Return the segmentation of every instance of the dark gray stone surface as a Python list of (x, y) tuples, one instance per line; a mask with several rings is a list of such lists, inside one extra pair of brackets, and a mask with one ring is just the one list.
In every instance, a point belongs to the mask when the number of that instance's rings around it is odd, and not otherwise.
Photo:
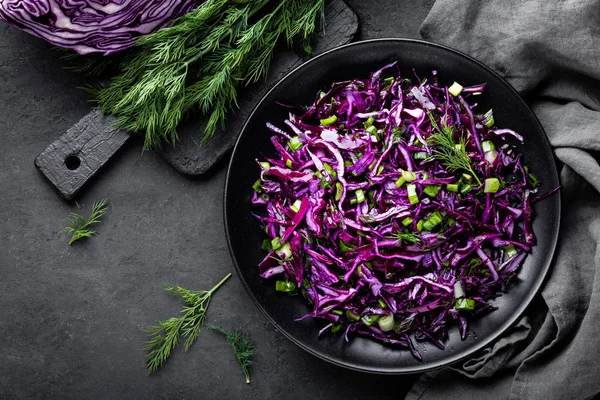
[[(191, 181), (180, 175), (155, 152), (141, 152), (141, 141), (134, 137), (111, 162), (77, 198), (87, 212), (93, 201), (107, 197), (110, 201), (108, 215), (98, 227), (99, 236), (69, 247), (67, 235), (58, 233), (74, 205), (63, 200), (36, 169), (32, 160), (48, 145), (89, 111), (88, 96), (76, 87), (86, 83), (78, 76), (65, 70), (59, 53), (42, 41), (0, 24), (0, 244), (0, 398), (97, 399), (191, 398), (214, 399), (400, 399), (415, 377), (378, 376), (352, 372), (327, 364), (296, 347), (271, 327), (252, 303), (235, 275), (214, 296), (207, 322), (242, 328), (253, 336), (258, 349), (250, 385), (246, 384), (226, 342), (215, 332), (204, 331), (196, 344), (186, 353), (178, 349), (165, 367), (154, 376), (147, 377), (144, 367), (144, 335), (140, 330), (158, 320), (178, 315), (181, 305), (161, 288), (167, 281), (195, 289), (208, 288), (233, 269), (225, 243), (222, 215), (222, 194), (225, 171), (224, 163), (204, 179)], [(418, 28), (432, 2), (387, 0), (366, 2), (350, 0), (362, 21), (361, 38), (396, 36), (418, 37)]]

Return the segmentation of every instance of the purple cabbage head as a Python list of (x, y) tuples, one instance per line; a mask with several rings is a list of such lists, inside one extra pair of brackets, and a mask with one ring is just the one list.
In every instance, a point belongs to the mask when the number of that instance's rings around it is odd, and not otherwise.
[(198, 0), (1, 0), (0, 5), (0, 18), (16, 28), (43, 39), (56, 46), (72, 49), (80, 54), (101, 53), (108, 55), (133, 46), (137, 38), (169, 24), (173, 19), (186, 13), (198, 4)]

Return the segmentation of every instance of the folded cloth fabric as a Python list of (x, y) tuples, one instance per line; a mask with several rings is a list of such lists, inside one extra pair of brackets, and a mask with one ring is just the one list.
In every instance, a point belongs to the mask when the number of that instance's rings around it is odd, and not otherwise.
[(589, 399), (600, 393), (600, 169), (599, 162), (600, 145), (600, 0), (562, 0), (558, 1), (528, 0), (483, 1), (477, 0), (437, 0), (420, 29), (423, 39), (444, 44), (462, 51), (482, 61), (506, 78), (524, 97), (539, 118), (549, 137), (557, 158), (564, 164), (560, 166), (563, 202), (563, 211), (559, 241), (549, 276), (541, 292), (524, 317), (490, 348), (473, 358), (446, 369), (421, 375), (406, 399), (545, 399)]

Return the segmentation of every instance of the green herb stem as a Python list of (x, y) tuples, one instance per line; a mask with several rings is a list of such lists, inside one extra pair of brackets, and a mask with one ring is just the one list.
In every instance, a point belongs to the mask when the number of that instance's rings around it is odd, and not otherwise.
[(230, 273), (228, 273), (225, 277), (212, 288), (209, 292), (211, 295), (231, 277), (233, 275)]
[(187, 351), (196, 340), (204, 323), (211, 298), (215, 291), (231, 277), (231, 273), (229, 273), (218, 283), (211, 289), (207, 291), (202, 290), (198, 291), (192, 291), (181, 287), (177, 285), (166, 285), (164, 289), (181, 298), (186, 305), (181, 312), (184, 316), (177, 318), (171, 318), (167, 320), (158, 321), (158, 325), (153, 326), (144, 330), (150, 337), (146, 345), (148, 352), (146, 359), (146, 367), (149, 374), (154, 372), (165, 363), (179, 342), (181, 336), (185, 336), (185, 351)]

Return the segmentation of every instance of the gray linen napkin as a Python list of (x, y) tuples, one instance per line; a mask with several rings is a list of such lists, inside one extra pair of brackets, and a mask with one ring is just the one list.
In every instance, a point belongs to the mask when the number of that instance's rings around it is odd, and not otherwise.
[(535, 302), (520, 321), (490, 348), (473, 358), (447, 369), (425, 374), (415, 383), (406, 399), (544, 399), (589, 399), (600, 392), (600, 167), (598, 162), (600, 149), (600, 0), (515, 0), (493, 1), (465, 0), (437, 0), (420, 29), (424, 39), (454, 47), (484, 62), (506, 78), (527, 100), (545, 128), (558, 159), (564, 163), (560, 170), (563, 199), (563, 211), (559, 241), (549, 278)]

